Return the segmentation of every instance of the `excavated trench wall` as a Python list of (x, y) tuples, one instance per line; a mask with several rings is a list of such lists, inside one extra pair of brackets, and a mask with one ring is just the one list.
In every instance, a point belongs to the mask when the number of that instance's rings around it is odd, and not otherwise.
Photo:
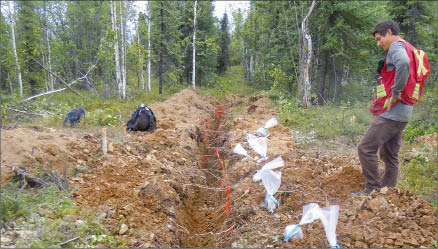
[(197, 247), (220, 247), (225, 246), (221, 240), (221, 236), (225, 228), (224, 223), (229, 213), (230, 197), (230, 185), (227, 179), (226, 174), (227, 159), (229, 152), (225, 150), (224, 146), (227, 139), (227, 127), (224, 126), (225, 112), (226, 102), (222, 102), (216, 105), (215, 111), (211, 116), (210, 120), (203, 120), (201, 124), (202, 129), (197, 129), (198, 133), (198, 147), (197, 152), (199, 160), (198, 164), (200, 168), (201, 175), (194, 180), (188, 191), (187, 197), (177, 209), (176, 214), (176, 219), (178, 224), (183, 227), (177, 235), (180, 243), (180, 247), (186, 248)]

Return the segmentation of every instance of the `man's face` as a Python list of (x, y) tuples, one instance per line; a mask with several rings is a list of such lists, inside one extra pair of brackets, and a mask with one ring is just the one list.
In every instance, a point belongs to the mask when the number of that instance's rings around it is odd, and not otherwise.
[(377, 45), (385, 51), (389, 51), (388, 50), (392, 42), (391, 35), (392, 37), (392, 33), (390, 29), (388, 29), (385, 36), (383, 36), (378, 33), (375, 34), (375, 40), (377, 41)]

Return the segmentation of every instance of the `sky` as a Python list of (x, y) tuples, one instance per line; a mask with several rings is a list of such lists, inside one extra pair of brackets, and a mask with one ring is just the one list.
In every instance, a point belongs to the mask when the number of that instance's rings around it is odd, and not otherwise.
[(225, 11), (227, 11), (227, 13), (230, 19), (230, 23), (232, 23), (233, 22), (232, 17), (232, 11), (236, 10), (240, 7), (244, 13), (248, 10), (250, 1), (214, 1), (215, 11), (214, 9), (214, 14), (217, 18), (221, 19), (222, 18)]
[[(214, 16), (216, 17), (220, 20), (223, 16), (224, 12), (227, 11), (228, 16), (229, 20), (229, 24), (234, 27), (234, 21), (232, 15), (232, 11), (236, 10), (241, 7), (243, 14), (244, 12), (244, 17), (246, 17), (245, 13), (246, 13), (249, 7), (249, 5), (250, 1), (214, 1), (213, 3), (215, 7), (214, 10)], [(138, 7), (138, 9), (144, 11), (146, 8), (147, 1), (134, 1), (134, 5)]]

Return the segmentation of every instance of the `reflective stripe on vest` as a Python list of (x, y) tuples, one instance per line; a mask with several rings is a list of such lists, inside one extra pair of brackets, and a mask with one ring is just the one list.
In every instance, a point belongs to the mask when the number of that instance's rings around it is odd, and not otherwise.
[(420, 85), (421, 84), (417, 83), (414, 90), (412, 97), (413, 98), (418, 100), (419, 95)]
[(384, 106), (384, 108), (387, 108), (389, 104), (391, 98), (387, 98), (385, 101)]
[(424, 65), (424, 61), (423, 61), (425, 53), (421, 50), (414, 50), (414, 54), (415, 54), (419, 62), (418, 68), (417, 71), (417, 75), (420, 76), (422, 72), (424, 76), (425, 75), (428, 71)]
[(383, 84), (379, 84), (378, 86), (377, 84), (377, 98), (385, 97), (386, 95), (386, 93), (385, 88)]

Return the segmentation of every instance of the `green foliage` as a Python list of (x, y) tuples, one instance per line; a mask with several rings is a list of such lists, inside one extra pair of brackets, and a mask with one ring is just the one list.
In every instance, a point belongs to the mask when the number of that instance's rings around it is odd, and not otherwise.
[(434, 153), (428, 153), (424, 151), (416, 152), (411, 159), (407, 162), (402, 162), (401, 169), (401, 178), (399, 182), (400, 186), (404, 188), (408, 189), (416, 194), (424, 196), (427, 200), (433, 202), (436, 208), (438, 208), (438, 202), (437, 198), (438, 192), (436, 188), (438, 181), (438, 163), (437, 148), (435, 145), (434, 149)]
[[(313, 72), (316, 79), (314, 85), (318, 90), (319, 95), (324, 97), (325, 102), (338, 103), (342, 101), (361, 101), (362, 92), (366, 92), (373, 87), (377, 62), (381, 56), (381, 52), (376, 45), (371, 33), (374, 27), (376, 18), (384, 15), (384, 10), (377, 8), (380, 3), (361, 1), (348, 2), (344, 1), (323, 1), (315, 12), (310, 18), (311, 22), (309, 25), (312, 31), (312, 37), (316, 51), (315, 60), (321, 61)], [(320, 103), (324, 101), (320, 98)], [(368, 82), (364, 85), (362, 82)], [(315, 84), (317, 81), (319, 85)]]
[(38, 93), (43, 88), (44, 74), (41, 67), (35, 61), (41, 61), (41, 54), (42, 44), (39, 42), (42, 38), (42, 29), (38, 22), (40, 17), (39, 18), (38, 7), (39, 3), (32, 1), (26, 1), (22, 2), (21, 1), (17, 2), (18, 11), (17, 16), (17, 36), (16, 34), (17, 52), (23, 60), (23, 65), (21, 68), (23, 71), (23, 81), (30, 83), (24, 87), (24, 89), (29, 88), (31, 93), (34, 94)]
[(436, 107), (437, 96), (438, 86), (432, 83), (430, 86), (426, 86), (424, 89), (423, 95), (421, 99), (414, 107), (414, 113), (412, 119), (405, 128), (403, 136), (404, 139), (410, 142), (414, 142), (420, 136), (421, 136), (438, 132), (438, 123), (436, 122), (438, 119), (438, 111)]
[(228, 24), (228, 16), (226, 12), (225, 12), (220, 22), (221, 30), (221, 38), (219, 41), (219, 46), (221, 50), (221, 51), (218, 57), (218, 70), (219, 74), (223, 74), (226, 70), (229, 65), (230, 61), (230, 57), (229, 50), (230, 40)]
[[(86, 98), (84, 99), (70, 91), (65, 91), (56, 93), (35, 99), (26, 104), (27, 111), (37, 113), (51, 113), (46, 117), (38, 117), (30, 116), (29, 122), (46, 126), (62, 126), (65, 118), (67, 114), (71, 109), (76, 108), (83, 107), (85, 111), (85, 117), (80, 121), (79, 127), (106, 126), (116, 126), (125, 125), (134, 111), (140, 103), (150, 105), (157, 101), (163, 101), (176, 92), (183, 88), (175, 86), (174, 87), (165, 88), (166, 94), (159, 95), (155, 87), (155, 91), (149, 93), (145, 92), (138, 92), (131, 98), (126, 100), (122, 100), (117, 97), (105, 99), (86, 91), (79, 91)], [(12, 105), (16, 104), (18, 99), (14, 98), (7, 98), (7, 102), (3, 103), (1, 109), (4, 114), (2, 114), (2, 122), (5, 124), (19, 120), (24, 117), (29, 117), (29, 115), (20, 115), (14, 112), (5, 109), (6, 104)]]
[(234, 12), (232, 13), (235, 25), (234, 24), (234, 29), (231, 37), (230, 44), (230, 64), (233, 65), (237, 65), (241, 64), (241, 62), (243, 55), (243, 41), (241, 31), (242, 33), (243, 23), (243, 14), (241, 9), (239, 8)]
[(201, 93), (205, 95), (215, 96), (221, 99), (226, 97), (224, 96), (231, 94), (249, 94), (254, 91), (254, 90), (249, 87), (246, 83), (244, 79), (242, 68), (239, 66), (230, 66), (224, 76), (220, 76), (216, 78), (216, 82), (212, 87), (202, 88)]
[(2, 188), (2, 198), (0, 199), (1, 205), (0, 213), (1, 217), (2, 224), (10, 220), (14, 220), (22, 216), (26, 217), (30, 214), (29, 207), (26, 206), (26, 200), (30, 196), (26, 194), (20, 195), (16, 191), (16, 189), (8, 188)]
[(317, 139), (324, 140), (339, 140), (354, 144), (358, 143), (358, 138), (365, 132), (371, 119), (369, 112), (365, 107), (359, 104), (352, 104), (348, 103), (338, 105), (313, 106), (310, 108), (301, 108), (299, 105), (297, 100), (289, 96), (280, 95), (276, 102), (280, 111), (278, 120), (286, 126), (301, 133), (310, 134), (315, 134)]
[(39, 230), (39, 235), (35, 234), (28, 238), (22, 238), (17, 241), (17, 246), (22, 248), (26, 247), (35, 248), (60, 248), (59, 244), (75, 237), (80, 238), (62, 246), (73, 248), (73, 247), (86, 248), (93, 247), (98, 244), (102, 244), (108, 247), (116, 247), (118, 243), (113, 236), (109, 235), (101, 223), (96, 219), (96, 215), (89, 211), (81, 209), (74, 204), (74, 201), (69, 198), (69, 193), (61, 191), (54, 185), (40, 189), (30, 189), (18, 190), (16, 184), (10, 184), (6, 187), (2, 188), (1, 209), (1, 218), (2, 223), (15, 222), (15, 226), (32, 231)]

